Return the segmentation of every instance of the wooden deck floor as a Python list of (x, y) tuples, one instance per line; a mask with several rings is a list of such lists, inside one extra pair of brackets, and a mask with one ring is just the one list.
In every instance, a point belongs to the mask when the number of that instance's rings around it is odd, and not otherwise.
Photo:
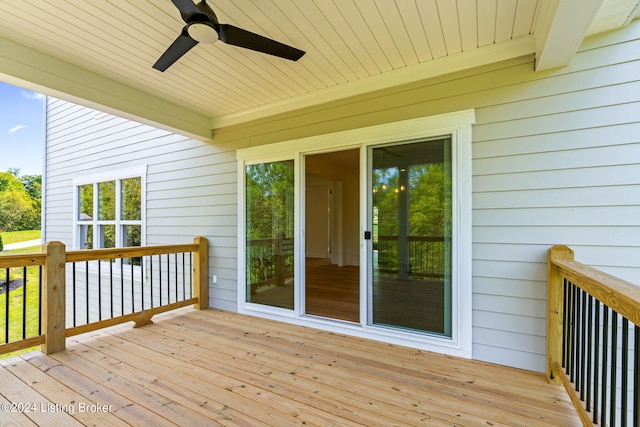
[(581, 425), (562, 388), (547, 384), (543, 375), (471, 361), (215, 310), (196, 311), (187, 309), (155, 317), (155, 324), (133, 329), (126, 325), (68, 339), (68, 350), (47, 356), (37, 351), (0, 362), (0, 421), (26, 425), (139, 425), (240, 426), (364, 425), (368, 426), (455, 425), (496, 426)]

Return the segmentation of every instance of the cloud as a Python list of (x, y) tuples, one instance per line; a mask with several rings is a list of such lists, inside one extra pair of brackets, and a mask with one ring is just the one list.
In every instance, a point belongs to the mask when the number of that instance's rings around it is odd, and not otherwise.
[(39, 93), (28, 91), (21, 91), (22, 96), (28, 99), (36, 100), (40, 100), (44, 98), (44, 95)]
[(21, 130), (27, 127), (24, 125), (20, 124), (16, 126), (15, 126), (8, 131), (8, 134), (12, 134)]

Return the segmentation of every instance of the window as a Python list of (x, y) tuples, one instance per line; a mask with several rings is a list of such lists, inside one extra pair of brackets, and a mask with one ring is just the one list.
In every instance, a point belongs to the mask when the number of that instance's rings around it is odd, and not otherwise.
[(287, 160), (250, 165), (246, 166), (246, 257), (248, 264), (246, 271), (247, 302), (256, 303), (289, 309), (294, 309), (294, 287), (290, 286), (294, 275), (294, 255), (293, 251), (294, 231), (294, 160)]
[(79, 249), (92, 249), (137, 246), (143, 245), (144, 235), (143, 231), (144, 217), (144, 186), (146, 171), (146, 167), (126, 170), (112, 173), (74, 179), (75, 197), (75, 246)]

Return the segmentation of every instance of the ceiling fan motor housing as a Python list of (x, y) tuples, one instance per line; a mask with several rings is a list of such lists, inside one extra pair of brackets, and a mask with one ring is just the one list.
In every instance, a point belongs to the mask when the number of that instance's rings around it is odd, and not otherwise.
[(195, 40), (201, 43), (212, 43), (216, 42), (219, 38), (218, 32), (212, 23), (206, 22), (193, 22), (188, 24), (187, 31), (190, 37)]

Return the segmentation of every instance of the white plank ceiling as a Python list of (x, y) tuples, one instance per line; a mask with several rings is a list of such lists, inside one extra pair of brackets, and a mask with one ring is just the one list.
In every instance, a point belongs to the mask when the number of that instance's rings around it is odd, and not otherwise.
[[(140, 99), (139, 104), (162, 100), (209, 119), (212, 126), (230, 124), (304, 105), (304, 99), (311, 103), (328, 99), (345, 88), (358, 91), (374, 90), (389, 75), (395, 75), (396, 85), (404, 82), (399, 71), (431, 64), (435, 67), (446, 58), (464, 54), (469, 67), (476, 65), (473, 52), (495, 52), (497, 46), (514, 46), (512, 55), (528, 53), (540, 54), (545, 45), (539, 39), (553, 33), (546, 30), (557, 17), (557, 0), (208, 0), (220, 21), (258, 33), (306, 51), (306, 55), (297, 63), (221, 43), (198, 45), (162, 74), (151, 66), (177, 36), (184, 25), (177, 8), (168, 0), (0, 0), (0, 37), (6, 42), (5, 55), (0, 54), (0, 79), (12, 83), (17, 79), (45, 92), (50, 88), (53, 94), (65, 93), (64, 84), (57, 87), (47, 79), (37, 77), (44, 71), (65, 76), (61, 63), (73, 72), (82, 69), (94, 77), (67, 77), (76, 86), (73, 93), (100, 105), (101, 96), (91, 99), (91, 89), (98, 91), (101, 76), (123, 88), (132, 88), (131, 96), (148, 93), (149, 101)], [(579, 41), (590, 32), (605, 31), (623, 26), (637, 13), (638, 0), (561, 0), (576, 7), (593, 9), (574, 32)], [(153, 107), (129, 107), (123, 103), (109, 106), (144, 118), (143, 110)], [(42, 64), (36, 73), (33, 60)], [(441, 72), (450, 72), (451, 68), (443, 67)], [(180, 124), (168, 124), (178, 129)], [(38, 52), (35, 60), (30, 55)]]

